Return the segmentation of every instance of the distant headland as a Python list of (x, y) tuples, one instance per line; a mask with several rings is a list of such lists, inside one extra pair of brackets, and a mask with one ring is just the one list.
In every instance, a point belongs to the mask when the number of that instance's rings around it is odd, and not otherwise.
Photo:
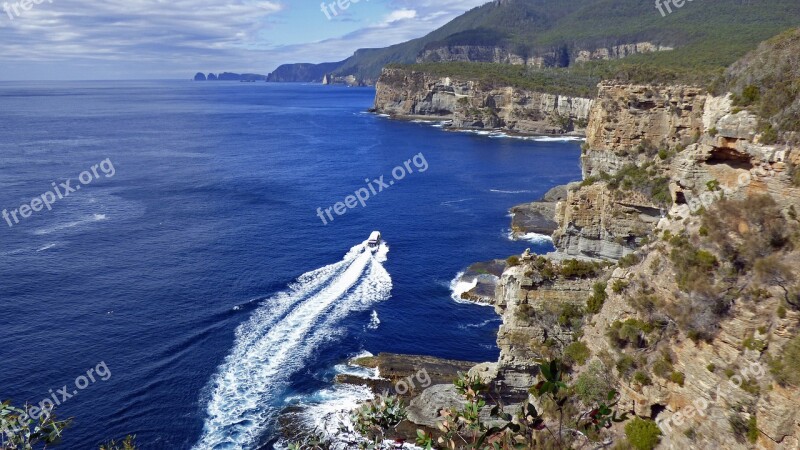
[(218, 75), (214, 73), (209, 73), (207, 75), (199, 71), (194, 77), (194, 81), (267, 81), (267, 75), (246, 73), (242, 74), (226, 72), (221, 73)]

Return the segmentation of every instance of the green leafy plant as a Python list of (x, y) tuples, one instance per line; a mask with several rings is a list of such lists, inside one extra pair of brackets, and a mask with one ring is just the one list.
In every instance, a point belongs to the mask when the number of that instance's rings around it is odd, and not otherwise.
[(373, 448), (380, 448), (380, 443), (386, 439), (389, 432), (394, 431), (399, 424), (407, 418), (407, 411), (403, 401), (399, 398), (395, 396), (389, 396), (385, 397), (381, 397), (374, 401), (369, 402), (357, 409), (351, 414), (351, 418), (355, 431), (367, 438), (372, 442)]
[(0, 404), (0, 447), (4, 450), (31, 450), (60, 442), (63, 430), (71, 424), (73, 419), (57, 420), (52, 409), (42, 411), (41, 409), (27, 404), (21, 408), (12, 406), (9, 400)]
[(552, 404), (554, 417), (548, 419), (531, 402), (525, 402), (515, 415), (505, 412), (500, 404), (493, 400), (490, 411), (491, 425), (481, 419), (480, 410), (487, 406), (487, 386), (478, 378), (461, 375), (455, 383), (456, 389), (466, 401), (465, 406), (460, 409), (452, 408), (441, 413), (443, 420), (438, 427), (443, 435), (435, 439), (432, 435), (421, 430), (417, 431), (417, 444), (427, 449), (437, 448), (454, 449), (485, 449), (506, 450), (544, 447), (558, 449), (570, 448), (570, 436), (577, 435), (587, 439), (615, 423), (627, 420), (627, 413), (620, 414), (616, 409), (618, 394), (614, 391), (609, 391), (599, 405), (574, 417), (566, 417), (573, 390), (565, 382), (567, 367), (557, 359), (538, 364), (540, 381), (529, 390), (531, 394), (539, 398), (540, 403)]
[(100, 446), (98, 450), (136, 450), (137, 448), (135, 441), (135, 435), (128, 435), (123, 440), (119, 442), (112, 440), (108, 443)]

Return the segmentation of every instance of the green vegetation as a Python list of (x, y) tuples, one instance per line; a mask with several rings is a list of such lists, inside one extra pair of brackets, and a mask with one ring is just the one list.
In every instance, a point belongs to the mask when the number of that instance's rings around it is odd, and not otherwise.
[[(442, 412), (442, 421), (437, 425), (442, 435), (439, 439), (420, 429), (417, 433), (417, 445), (427, 449), (439, 448), (452, 450), (461, 449), (484, 449), (509, 450), (523, 448), (549, 448), (558, 449), (571, 448), (575, 435), (567, 429), (580, 430), (580, 436), (591, 443), (602, 440), (600, 434), (614, 423), (627, 421), (627, 413), (619, 414), (616, 408), (618, 393), (609, 390), (596, 402), (589, 403), (593, 408), (591, 414), (581, 414), (575, 407), (576, 398), (574, 393), (578, 390), (567, 385), (567, 367), (558, 360), (539, 363), (538, 368), (540, 382), (530, 389), (530, 393), (538, 399), (538, 404), (545, 405), (540, 412), (531, 402), (525, 402), (516, 415), (506, 413), (488, 394), (488, 387), (478, 377), (470, 377), (460, 374), (455, 383), (456, 389), (466, 402), (462, 408), (452, 408)], [(489, 407), (491, 423), (487, 423), (480, 412)], [(595, 396), (593, 392), (585, 397), (589, 401)], [(593, 391), (600, 386), (599, 382), (589, 389)]]
[(781, 357), (773, 358), (770, 362), (770, 370), (777, 382), (783, 385), (787, 385), (800, 386), (800, 335), (797, 335), (784, 346)]
[(637, 417), (630, 421), (625, 427), (625, 432), (629, 442), (636, 450), (653, 450), (660, 440), (661, 432), (654, 421), (642, 419)]
[(800, 51), (800, 29), (794, 29), (766, 41), (727, 70), (723, 80), (717, 86), (718, 93), (727, 90), (734, 93), (734, 104), (752, 111), (759, 115), (765, 122), (760, 130), (762, 134), (761, 141), (767, 144), (778, 142), (782, 131), (800, 131), (800, 99), (800, 66), (795, 57)]
[(625, 281), (620, 279), (616, 279), (612, 284), (612, 291), (617, 294), (621, 293), (628, 287), (629, 283)]
[(621, 258), (618, 262), (619, 267), (624, 268), (629, 268), (641, 262), (641, 257), (635, 253), (631, 253)]
[(619, 348), (623, 348), (630, 346), (637, 348), (644, 348), (648, 346), (647, 335), (656, 329), (653, 325), (638, 319), (627, 319), (625, 322), (617, 321), (612, 324), (607, 331), (607, 335), (610, 341)]
[(520, 258), (515, 255), (513, 256), (508, 257), (506, 261), (509, 267), (519, 266), (520, 262)]
[[(26, 450), (45, 449), (52, 445), (61, 443), (63, 431), (72, 424), (74, 419), (58, 420), (52, 408), (44, 410), (38, 407), (27, 404), (21, 408), (12, 406), (10, 401), (0, 402), (0, 450)], [(106, 444), (100, 445), (99, 450), (136, 450), (135, 436), (127, 436), (124, 440), (118, 443), (113, 440)]]
[(644, 372), (640, 371), (637, 371), (634, 375), (633, 380), (643, 386), (647, 386), (652, 385), (652, 381), (650, 377)]
[(369, 439), (376, 446), (388, 437), (387, 433), (397, 427), (407, 416), (407, 411), (403, 401), (394, 396), (387, 396), (366, 404), (356, 410), (352, 413), (351, 418), (355, 431)]
[(584, 405), (593, 405), (607, 400), (607, 394), (615, 388), (614, 383), (608, 369), (602, 362), (595, 360), (578, 376), (575, 382), (574, 389), (576, 395)]
[(708, 238), (718, 249), (724, 259), (731, 261), (739, 273), (744, 273), (752, 269), (758, 260), (790, 246), (793, 227), (787, 223), (775, 201), (767, 195), (747, 197), (743, 200), (735, 200), (723, 199), (717, 202), (711, 211), (707, 211), (703, 218), (703, 224), (709, 231)]
[(670, 240), (673, 248), (670, 254), (670, 259), (675, 267), (676, 271), (676, 280), (679, 288), (685, 292), (693, 292), (698, 291), (707, 286), (710, 279), (713, 278), (713, 271), (719, 264), (717, 258), (711, 253), (705, 250), (698, 249), (691, 245), (688, 239), (682, 236), (678, 236)]
[(52, 412), (44, 413), (37, 407), (27, 404), (21, 408), (12, 406), (9, 400), (0, 404), (0, 443), (4, 449), (13, 450), (32, 450), (40, 446), (44, 448), (49, 444), (56, 444), (60, 442), (63, 430), (71, 425), (72, 419), (60, 421), (56, 419)]
[(99, 450), (136, 450), (135, 437), (130, 435), (126, 437), (126, 438), (119, 442), (113, 440), (106, 444), (100, 446)]
[(684, 386), (685, 380), (685, 375), (681, 372), (673, 372), (670, 377), (670, 381), (679, 385), (680, 386)]
[(607, 263), (591, 262), (574, 259), (570, 259), (562, 262), (560, 268), (560, 273), (563, 277), (569, 279), (597, 277), (608, 265)]
[(593, 293), (587, 301), (587, 311), (592, 314), (596, 314), (599, 313), (607, 297), (606, 289), (607, 285), (606, 283), (598, 282), (593, 285)]
[(581, 365), (585, 364), (590, 357), (591, 353), (587, 345), (581, 341), (577, 341), (570, 344), (565, 348), (564, 352), (565, 360), (570, 363), (574, 363)]
[(753, 445), (757, 440), (759, 435), (759, 431), (757, 427), (757, 419), (753, 414), (746, 422), (739, 414), (732, 414), (728, 419), (730, 425), (735, 435), (739, 436), (743, 440), (745, 439)]
[(585, 315), (585, 311), (579, 306), (569, 303), (565, 303), (559, 308), (557, 321), (560, 326), (577, 331), (582, 327), (583, 322), (583, 318)]
[(664, 379), (669, 379), (673, 371), (673, 367), (672, 362), (664, 358), (659, 358), (653, 365), (653, 370), (654, 374)]

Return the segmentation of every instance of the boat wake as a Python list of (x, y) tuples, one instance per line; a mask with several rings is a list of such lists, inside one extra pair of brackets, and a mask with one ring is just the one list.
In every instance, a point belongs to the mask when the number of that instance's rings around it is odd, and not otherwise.
[(352, 248), (341, 261), (304, 274), (285, 291), (270, 298), (254, 312), (250, 320), (237, 329), (235, 342), (232, 350), (211, 381), (204, 432), (194, 449), (246, 449), (258, 447), (259, 440), (274, 427), (277, 416), (283, 406), (283, 396), (289, 384), (290, 377), (303, 369), (322, 344), (329, 342), (341, 320), (354, 311), (368, 310), (375, 303), (389, 298), (392, 287), (391, 277), (383, 266), (389, 249), (384, 242), (374, 254), (364, 242)]

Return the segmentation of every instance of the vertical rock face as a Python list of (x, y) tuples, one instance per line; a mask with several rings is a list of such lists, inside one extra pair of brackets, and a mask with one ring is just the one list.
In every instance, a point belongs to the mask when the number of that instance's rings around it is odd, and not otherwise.
[(589, 150), (582, 158), (584, 177), (597, 176), (602, 172), (615, 173), (626, 164), (637, 162), (637, 158), (631, 158), (630, 153), (641, 146), (670, 147), (689, 144), (698, 138), (703, 130), (704, 105), (707, 97), (700, 88), (685, 86), (664, 86), (622, 85), (603, 82), (599, 87), (598, 96), (594, 104), (586, 131), (587, 139), (586, 145)]
[(590, 99), (549, 94), (508, 87), (489, 87), (475, 81), (462, 81), (404, 69), (385, 69), (376, 86), (375, 111), (401, 117), (425, 117), (452, 120), (454, 127), (461, 128), (491, 129), (502, 128), (514, 132), (536, 134), (562, 134), (566, 132), (580, 132), (586, 124), (592, 104)]
[(592, 289), (593, 279), (567, 279), (563, 277), (545, 278), (526, 261), (520, 266), (509, 268), (503, 274), (496, 290), (495, 299), (495, 308), (497, 313), (502, 316), (503, 322), (498, 333), (497, 343), (501, 354), (497, 368), (499, 385), (507, 401), (521, 401), (527, 398), (528, 389), (535, 384), (537, 373), (531, 368), (551, 349), (562, 348), (573, 340), (573, 332), (558, 323), (558, 317), (564, 305), (583, 306)]
[(605, 184), (598, 184), (581, 187), (568, 193), (567, 199), (558, 204), (555, 219), (558, 227), (553, 235), (554, 244), (559, 251), (571, 256), (578, 256), (616, 260), (634, 251), (651, 232), (662, 216), (660, 208), (642, 194), (634, 192), (612, 192)]
[(448, 45), (436, 46), (423, 50), (417, 58), (417, 63), (434, 62), (479, 62), (524, 65), (538, 68), (551, 67), (565, 67), (574, 63), (598, 60), (620, 59), (637, 54), (673, 50), (672, 47), (646, 42), (640, 42), (590, 49), (570, 48), (556, 48), (551, 50), (538, 52), (527, 56), (520, 55), (502, 46), (484, 45)]
[[(521, 265), (507, 269), (499, 280), (495, 295), (496, 310), (504, 318), (497, 340), (502, 354), (497, 365), (498, 381), (510, 397), (521, 397), (536, 378), (535, 362), (548, 340), (567, 343), (574, 339), (571, 331), (549, 320), (545, 310), (571, 305), (585, 306), (596, 282), (606, 283), (604, 306), (583, 327), (583, 338), (595, 362), (599, 362), (618, 381), (622, 408), (658, 422), (663, 435), (658, 448), (800, 449), (800, 388), (777, 383), (768, 363), (783, 358), (785, 346), (800, 330), (800, 311), (787, 307), (783, 289), (768, 283), (756, 295), (752, 273), (737, 277), (726, 296), (731, 297), (730, 308), (721, 314), (708, 340), (693, 340), (673, 322), (681, 314), (706, 314), (703, 310), (693, 313), (682, 310), (697, 294), (687, 294), (677, 281), (681, 260), (671, 258), (671, 243), (660, 238), (663, 232), (702, 237), (700, 216), (691, 213), (697, 207), (709, 208), (722, 197), (743, 200), (767, 193), (790, 222), (800, 205), (800, 189), (792, 179), (793, 167), (800, 165), (800, 148), (760, 145), (755, 115), (733, 109), (729, 98), (705, 95), (700, 89), (682, 86), (631, 86), (603, 84), (589, 120), (587, 151), (582, 159), (585, 176), (599, 177), (592, 183), (571, 186), (556, 206), (554, 242), (558, 252), (547, 256), (555, 264), (571, 256), (616, 259), (635, 250), (638, 256), (633, 263), (589, 278), (574, 280), (544, 278), (540, 260), (523, 259)], [(664, 216), (645, 194), (610, 188), (599, 174), (618, 175), (623, 167), (646, 166), (667, 179), (674, 204)], [(651, 313), (661, 318), (663, 327), (647, 346), (627, 351), (608, 337), (609, 330), (627, 320), (652, 321)], [(621, 362), (627, 353), (647, 380), (643, 383), (621, 372)], [(780, 256), (793, 269), (800, 265), (800, 252), (790, 248)], [(637, 149), (644, 143), (669, 150), (664, 157)], [(745, 435), (749, 426), (754, 443), (749, 443)], [(662, 364), (661, 375), (656, 375), (657, 364)], [(655, 302), (642, 308), (642, 302)]]

